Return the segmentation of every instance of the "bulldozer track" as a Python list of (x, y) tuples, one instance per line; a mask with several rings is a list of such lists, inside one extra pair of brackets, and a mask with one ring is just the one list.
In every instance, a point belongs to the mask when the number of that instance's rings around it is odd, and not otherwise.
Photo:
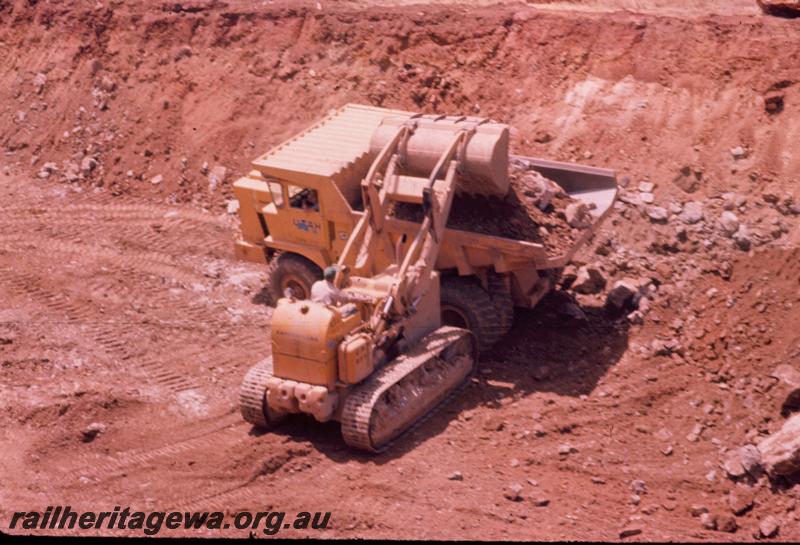
[(397, 361), (376, 372), (367, 380), (354, 388), (345, 401), (341, 419), (343, 437), (348, 445), (361, 449), (378, 453), (385, 451), (402, 438), (419, 427), (467, 383), (474, 372), (477, 364), (477, 358), (473, 352), (471, 366), (464, 379), (443, 394), (440, 400), (434, 400), (432, 405), (421, 415), (408, 422), (398, 425), (399, 432), (378, 446), (374, 446), (372, 435), (374, 418), (376, 414), (376, 405), (388, 391), (422, 368), (428, 361), (439, 358), (441, 353), (460, 340), (469, 339), (473, 343), (471, 334), (457, 328), (443, 327), (438, 330), (422, 341), (410, 352), (399, 357)]
[(271, 425), (265, 413), (267, 409), (265, 405), (265, 394), (267, 383), (273, 371), (271, 358), (267, 358), (250, 368), (246, 374), (242, 382), (239, 393), (240, 411), (244, 419), (251, 424), (266, 429)]
[[(190, 511), (208, 510), (223, 511), (236, 509), (237, 503), (243, 505), (262, 505), (269, 495), (262, 482), (256, 482), (257, 474), (245, 480), (242, 480), (219, 491), (206, 494), (199, 497), (196, 495), (183, 497), (176, 500), (170, 510)], [(301, 447), (281, 446), (272, 450), (267, 461), (273, 464), (268, 474), (273, 474), (290, 462), (306, 458), (312, 455), (313, 450)]]

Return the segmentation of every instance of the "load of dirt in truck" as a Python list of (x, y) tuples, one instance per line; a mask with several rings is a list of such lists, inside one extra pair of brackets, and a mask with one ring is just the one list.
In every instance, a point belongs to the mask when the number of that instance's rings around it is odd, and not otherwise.
[[(477, 196), (460, 193), (455, 195), (447, 224), (449, 228), (542, 244), (554, 255), (566, 252), (592, 223), (588, 207), (583, 203), (571, 197), (557, 184), (536, 171), (528, 168), (526, 164), (512, 161), (509, 168), (509, 190), (504, 198)], [(420, 206), (399, 202), (395, 208), (395, 216), (400, 219), (418, 222), (422, 220), (423, 214)]]

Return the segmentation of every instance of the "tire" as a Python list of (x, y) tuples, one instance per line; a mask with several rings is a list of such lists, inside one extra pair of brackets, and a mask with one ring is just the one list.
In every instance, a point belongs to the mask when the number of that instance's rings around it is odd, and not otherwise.
[(312, 284), (322, 278), (322, 270), (315, 264), (306, 258), (295, 253), (280, 253), (271, 260), (268, 270), (268, 290), (274, 302), (283, 297), (287, 287), (292, 288), (294, 295), (297, 299), (305, 299), (309, 298)]
[(451, 277), (442, 279), (441, 288), (441, 301), (442, 323), (470, 330), (476, 337), (479, 352), (483, 353), (493, 346), (503, 335), (496, 306), (488, 292), (483, 288), (475, 277)]
[(509, 289), (506, 287), (503, 276), (494, 272), (490, 272), (488, 276), (488, 291), (493, 302), (498, 316), (501, 333), (502, 338), (511, 330), (514, 320), (514, 303)]

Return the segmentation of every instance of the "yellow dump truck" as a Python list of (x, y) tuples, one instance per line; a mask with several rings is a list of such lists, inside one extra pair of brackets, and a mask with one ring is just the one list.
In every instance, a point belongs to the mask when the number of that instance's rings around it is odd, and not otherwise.
[[(322, 277), (322, 269), (339, 261), (349, 237), (364, 213), (362, 183), (376, 157), (401, 122), (417, 115), (409, 112), (350, 104), (332, 112), (316, 124), (267, 152), (252, 163), (253, 171), (234, 183), (234, 193), (240, 204), (241, 238), (234, 244), (237, 257), (269, 265), (269, 289), (276, 301), (290, 288), (294, 298), (305, 299), (310, 293), (311, 284)], [(508, 156), (508, 130), (486, 135), (482, 144), (477, 135), (471, 139), (477, 149), (464, 159), (465, 169), (478, 174), (467, 188), (471, 194), (482, 194), (480, 180), (491, 183), (507, 175), (509, 161), (515, 161), (559, 184), (569, 196), (590, 206), (593, 223), (569, 249), (557, 253), (541, 244), (452, 229), (446, 229), (434, 266), (440, 277), (441, 322), (473, 332), (482, 351), (497, 342), (512, 327), (514, 306), (532, 308), (553, 286), (561, 270), (592, 234), (613, 205), (617, 190), (614, 172), (610, 170), (517, 156)], [(419, 230), (419, 224), (388, 216), (384, 221), (393, 245), (402, 246)], [(421, 170), (431, 169), (442, 148), (434, 142), (431, 153), (425, 153), (427, 143), (405, 155), (414, 158)], [(462, 187), (471, 182), (462, 179)]]

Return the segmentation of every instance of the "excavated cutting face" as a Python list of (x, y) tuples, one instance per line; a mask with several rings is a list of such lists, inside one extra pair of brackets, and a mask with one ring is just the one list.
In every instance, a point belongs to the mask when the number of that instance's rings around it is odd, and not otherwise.
[(375, 130), (386, 117), (409, 117), (414, 114), (401, 111), (358, 105), (349, 104), (330, 114), (312, 127), (274, 148), (253, 162), (253, 167), (260, 171), (265, 175), (283, 179), (299, 181), (308, 177), (333, 178), (369, 153), (370, 147), (370, 140)]

